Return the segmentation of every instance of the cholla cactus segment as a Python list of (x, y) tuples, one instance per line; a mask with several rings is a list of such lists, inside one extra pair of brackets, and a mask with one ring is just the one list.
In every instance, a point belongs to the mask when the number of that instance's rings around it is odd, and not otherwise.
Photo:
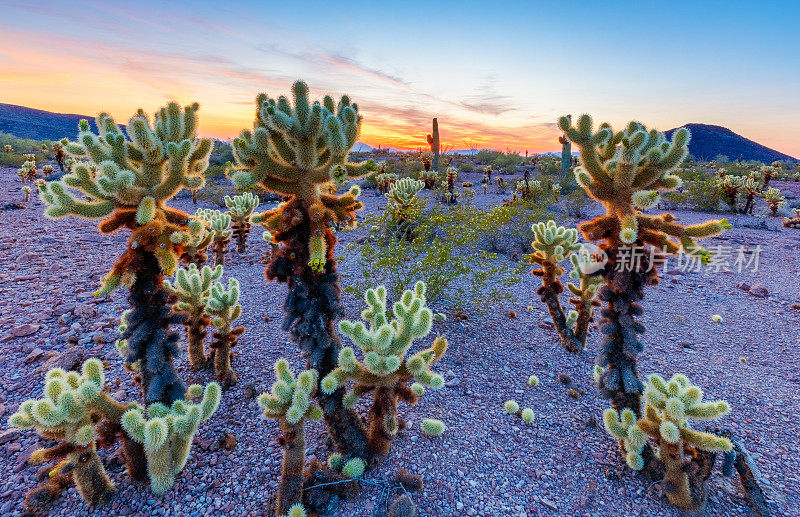
[(575, 169), (576, 179), (592, 198), (599, 202), (606, 208), (607, 214), (581, 225), (580, 229), (589, 240), (607, 239), (618, 244), (630, 244), (640, 241), (675, 254), (682, 248), (689, 253), (703, 250), (695, 243), (695, 238), (709, 237), (719, 234), (730, 226), (722, 221), (710, 221), (701, 225), (685, 226), (675, 223), (673, 216), (646, 216), (637, 210), (657, 203), (657, 192), (676, 190), (681, 184), (680, 178), (672, 173), (688, 154), (689, 131), (683, 128), (676, 131), (671, 142), (659, 131), (649, 130), (639, 122), (630, 122), (624, 130), (616, 132), (607, 124), (602, 124), (595, 133), (592, 129), (592, 118), (588, 115), (581, 115), (574, 126), (570, 117), (563, 117), (558, 121), (567, 138), (579, 146), (582, 165)]
[(435, 419), (423, 419), (420, 427), (422, 431), (426, 436), (433, 437), (439, 437), (443, 434), (446, 429), (445, 425), (442, 421)]
[(239, 282), (233, 278), (229, 278), (227, 289), (219, 282), (213, 284), (206, 299), (205, 312), (213, 317), (212, 323), (217, 330), (214, 334), (214, 340), (212, 344), (212, 358), (217, 377), (224, 385), (229, 386), (237, 382), (237, 378), (231, 367), (232, 349), (238, 342), (238, 338), (245, 330), (243, 326), (234, 327), (233, 322), (241, 316), (242, 306), (238, 303), (240, 295), (240, 289)]
[[(135, 441), (143, 444), (147, 458), (147, 464), (153, 492), (157, 494), (163, 493), (172, 487), (176, 477), (184, 468), (190, 452), (193, 439), (201, 423), (205, 422), (218, 408), (221, 396), (220, 386), (212, 382), (205, 386), (195, 385), (190, 386), (186, 393), (187, 400), (175, 400), (170, 407), (160, 403), (155, 403), (148, 406), (146, 412), (139, 408), (130, 409), (122, 415), (121, 424), (126, 433)], [(201, 394), (203, 399), (196, 403), (186, 401), (200, 397)]]
[(82, 365), (81, 372), (67, 372), (59, 368), (48, 371), (45, 378), (44, 396), (40, 399), (30, 399), (22, 403), (17, 411), (9, 419), (10, 426), (23, 429), (34, 428), (44, 439), (60, 441), (60, 445), (47, 449), (39, 449), (31, 455), (31, 462), (57, 461), (50, 473), (51, 481), (47, 481), (34, 491), (52, 491), (60, 489), (71, 478), (84, 499), (91, 505), (99, 504), (114, 491), (114, 486), (108, 477), (96, 452), (95, 440), (98, 436), (98, 424), (105, 419), (111, 422), (117, 421), (127, 409), (138, 407), (135, 403), (126, 405), (114, 400), (104, 389), (104, 375), (102, 362), (97, 359), (89, 359)]
[(538, 376), (534, 375), (530, 375), (528, 379), (528, 385), (531, 387), (537, 387), (540, 383)]
[(535, 415), (532, 409), (530, 408), (524, 408), (521, 413), (521, 417), (524, 423), (531, 425), (534, 423), (535, 419)]
[(510, 415), (516, 414), (519, 410), (519, 405), (516, 401), (512, 400), (509, 400), (505, 402), (504, 407), (505, 411)]
[(288, 512), (280, 517), (306, 517), (307, 515), (305, 509), (301, 503), (299, 503), (291, 506)]
[[(110, 233), (124, 226), (133, 231), (129, 249), (155, 253), (163, 270), (171, 274), (181, 250), (171, 238), (172, 234), (186, 231), (188, 216), (183, 212), (167, 207), (165, 203), (182, 188), (197, 189), (203, 185), (203, 172), (207, 167), (212, 145), (210, 139), (198, 139), (196, 133), (198, 104), (193, 104), (184, 108), (175, 103), (170, 103), (155, 114), (153, 125), (141, 108), (130, 120), (127, 127), (128, 139), (110, 115), (102, 113), (96, 118), (98, 134), (91, 133), (87, 120), (80, 121), (77, 141), (65, 145), (68, 155), (88, 160), (76, 164), (73, 171), (58, 182), (52, 182), (42, 189), (40, 196), (47, 205), (46, 216), (57, 219), (69, 215), (89, 218), (107, 218), (100, 225), (100, 232)], [(113, 283), (130, 269), (130, 261), (123, 258), (118, 261), (105, 283)]]
[(185, 264), (194, 264), (200, 268), (208, 259), (207, 249), (213, 240), (214, 234), (209, 228), (209, 223), (202, 219), (198, 218), (192, 218), (187, 224), (187, 232), (182, 235), (182, 239), (183, 251), (180, 257), (180, 261)]
[(351, 478), (358, 478), (362, 476), (365, 470), (365, 464), (363, 460), (359, 458), (352, 458), (343, 465), (342, 469), (342, 473)]
[(45, 176), (49, 176), (51, 174), (55, 171), (54, 167), (51, 165), (47, 164), (42, 167), (42, 171)]
[[(431, 367), (442, 357), (448, 347), (446, 339), (437, 336), (431, 347), (406, 357), (415, 340), (425, 337), (430, 333), (432, 322), (432, 312), (425, 305), (425, 284), (418, 281), (413, 291), (407, 289), (392, 308), (393, 319), (387, 317), (386, 289), (382, 286), (367, 290), (364, 297), (367, 307), (361, 314), (363, 322), (341, 321), (338, 329), (360, 349), (363, 360), (357, 358), (353, 348), (344, 346), (339, 355), (337, 367), (322, 379), (321, 390), (329, 395), (352, 379), (354, 386), (345, 396), (345, 402), (353, 402), (363, 393), (374, 391), (368, 445), (375, 457), (385, 457), (400, 426), (396, 416), (398, 399), (410, 404), (416, 403), (421, 386), (437, 389), (445, 385), (441, 375), (432, 371)], [(419, 385), (416, 390), (409, 388), (408, 382), (415, 382)]]

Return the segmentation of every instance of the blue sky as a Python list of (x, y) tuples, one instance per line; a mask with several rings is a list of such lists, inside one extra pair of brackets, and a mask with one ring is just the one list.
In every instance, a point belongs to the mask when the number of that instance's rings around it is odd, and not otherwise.
[(558, 149), (555, 121), (560, 114), (586, 112), (617, 125), (634, 118), (663, 130), (689, 122), (718, 124), (796, 157), (800, 154), (800, 9), (795, 2), (475, 2), (405, 2), (399, 6), (380, 7), (373, 3), (276, 2), (171, 2), (50, 2), (45, 0), (34, 4), (4, 0), (0, 29), (0, 101), (59, 111), (92, 114), (104, 109), (124, 121), (140, 106), (151, 111), (170, 99), (201, 102), (201, 129), (205, 134), (228, 138), (251, 124), (255, 94), (262, 90), (274, 96), (286, 92), (294, 78), (304, 78), (316, 95), (349, 93), (365, 114), (361, 140), (373, 145), (422, 146), (432, 116), (439, 116), (442, 139), (458, 149), (467, 141), (491, 148), (538, 151)]

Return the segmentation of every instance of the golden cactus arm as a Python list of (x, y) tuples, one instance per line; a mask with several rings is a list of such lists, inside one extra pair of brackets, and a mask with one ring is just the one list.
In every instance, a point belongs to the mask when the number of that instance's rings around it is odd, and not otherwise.
[(680, 429), (680, 433), (681, 439), (699, 449), (712, 452), (727, 452), (731, 451), (733, 446), (730, 440), (715, 434), (698, 431), (686, 427)]

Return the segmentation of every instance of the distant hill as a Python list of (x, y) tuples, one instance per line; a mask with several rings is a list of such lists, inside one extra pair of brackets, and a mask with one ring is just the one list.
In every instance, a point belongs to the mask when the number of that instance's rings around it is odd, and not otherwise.
[(93, 116), (55, 113), (16, 105), (0, 103), (0, 131), (12, 134), (18, 137), (40, 140), (49, 140), (53, 141), (65, 138), (74, 139), (78, 131), (78, 122), (82, 119), (88, 119), (92, 130), (96, 130)]
[[(689, 145), (689, 152), (698, 160), (713, 160), (719, 155), (723, 155), (733, 162), (741, 157), (745, 160), (752, 160), (770, 163), (774, 161), (787, 160), (798, 161), (797, 159), (764, 146), (735, 133), (729, 129), (721, 126), (693, 123), (681, 126), (691, 130), (691, 139)], [(667, 135), (670, 139), (677, 128), (666, 131)]]

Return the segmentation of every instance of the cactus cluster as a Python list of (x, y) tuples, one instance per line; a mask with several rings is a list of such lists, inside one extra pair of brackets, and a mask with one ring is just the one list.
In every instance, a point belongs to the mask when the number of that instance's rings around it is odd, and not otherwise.
[(445, 182), (443, 186), (443, 195), (442, 199), (445, 204), (455, 204), (459, 195), (458, 191), (455, 188), (455, 182), (459, 172), (453, 167), (448, 167), (445, 172)]
[[(163, 493), (172, 487), (176, 477), (185, 467), (194, 437), (200, 424), (208, 419), (218, 408), (222, 391), (218, 384), (212, 382), (204, 387), (196, 384), (189, 387), (186, 392), (186, 400), (176, 400), (170, 406), (160, 403), (150, 404), (145, 411), (139, 407), (130, 409), (121, 416), (121, 425), (134, 441), (143, 445), (147, 459), (147, 466), (153, 492), (157, 494)], [(199, 403), (192, 403), (187, 401), (202, 397)]]
[(578, 226), (586, 240), (598, 241), (608, 260), (601, 273), (606, 284), (598, 290), (598, 298), (608, 304), (601, 312), (599, 324), (603, 337), (597, 363), (605, 369), (598, 383), (603, 396), (611, 401), (617, 411), (627, 407), (638, 414), (643, 386), (638, 377), (636, 355), (644, 348), (638, 337), (646, 328), (636, 320), (644, 311), (638, 303), (644, 296), (643, 287), (657, 281), (658, 270), (647, 255), (630, 265), (622, 262), (626, 250), (649, 246), (659, 253), (674, 254), (680, 252), (690, 253), (708, 262), (710, 253), (702, 249), (694, 240), (718, 235), (730, 226), (725, 219), (687, 226), (679, 224), (671, 214), (646, 215), (641, 211), (656, 206), (660, 198), (660, 192), (674, 190), (682, 183), (672, 172), (688, 154), (689, 131), (684, 128), (675, 131), (671, 142), (659, 131), (647, 129), (639, 122), (631, 122), (621, 131), (614, 131), (609, 124), (603, 124), (593, 132), (591, 116), (582, 115), (575, 126), (569, 117), (562, 117), (558, 123), (568, 139), (579, 147), (581, 164), (574, 172), (580, 186), (606, 209), (606, 214)]
[(292, 372), (286, 359), (279, 359), (274, 366), (276, 380), (269, 393), (262, 393), (257, 400), (265, 417), (277, 420), (283, 434), (278, 440), (283, 448), (283, 456), (281, 468), (281, 475), (276, 502), (276, 516), (283, 516), (297, 505), (301, 505), (303, 492), (306, 444), (305, 437), (305, 419), (318, 421), (323, 417), (322, 409), (312, 399), (318, 384), (318, 372), (313, 369), (306, 370), (295, 376)]
[(415, 404), (426, 387), (441, 388), (444, 384), (443, 377), (430, 369), (444, 354), (448, 345), (446, 339), (440, 336), (435, 339), (431, 347), (407, 356), (415, 340), (425, 338), (430, 332), (434, 314), (425, 305), (425, 283), (417, 282), (413, 291), (407, 290), (393, 306), (391, 320), (387, 315), (386, 289), (382, 286), (367, 290), (364, 297), (367, 307), (361, 315), (364, 322), (342, 320), (339, 324), (340, 331), (353, 342), (360, 351), (363, 359), (359, 361), (353, 347), (344, 347), (339, 354), (337, 367), (321, 380), (321, 389), (328, 394), (352, 382), (352, 386), (344, 397), (345, 406), (352, 407), (362, 395), (372, 392), (372, 405), (368, 414), (369, 422), (368, 445), (372, 457), (378, 459), (386, 456), (395, 437), (404, 424), (397, 414), (398, 401), (403, 401), (410, 405)]
[(410, 178), (402, 178), (393, 184), (386, 196), (389, 201), (387, 208), (391, 214), (392, 224), (397, 230), (397, 235), (410, 239), (413, 222), (420, 207), (420, 201), (417, 195), (424, 185), (423, 181)]
[(423, 170), (420, 174), (420, 178), (424, 185), (424, 189), (431, 190), (435, 189), (436, 184), (439, 179), (439, 173), (434, 170), (429, 170), (427, 171)]
[(376, 174), (375, 178), (377, 189), (380, 193), (385, 194), (389, 191), (391, 187), (399, 178), (398, 174), (392, 173), (384, 173)]
[(746, 179), (745, 177), (735, 176), (724, 174), (724, 169), (720, 169), (721, 176), (716, 179), (714, 185), (721, 194), (723, 199), (730, 209), (731, 213), (736, 213), (738, 210), (739, 198), (744, 188)]
[(211, 209), (197, 209), (196, 216), (203, 220), (207, 226), (212, 238), (212, 248), (214, 252), (215, 260), (215, 265), (224, 265), (225, 261), (225, 257), (233, 232), (231, 227), (232, 222), (230, 214)]
[(21, 187), (21, 191), (23, 192), (24, 196), (24, 202), (28, 202), (30, 199), (30, 195), (32, 190), (30, 186), (24, 185), (26, 186)]
[[(569, 351), (574, 352), (582, 351), (585, 347), (589, 324), (592, 320), (594, 307), (601, 305), (594, 298), (602, 278), (593, 271), (587, 271), (592, 263), (591, 255), (578, 242), (578, 233), (576, 229), (570, 229), (556, 225), (552, 219), (547, 221), (533, 224), (532, 228), (535, 238), (532, 246), (535, 251), (528, 258), (540, 268), (532, 271), (533, 274), (542, 278), (542, 283), (537, 292), (546, 306), (564, 347)], [(579, 283), (568, 283), (568, 288), (574, 297), (569, 299), (576, 307), (566, 314), (559, 299), (559, 294), (564, 291), (560, 278), (566, 270), (559, 264), (569, 258), (573, 268), (569, 276)]]
[(25, 160), (26, 160), (18, 170), (17, 174), (20, 179), (22, 183), (29, 181), (33, 182), (37, 177), (37, 166), (35, 160), (35, 155), (31, 154), (24, 155)]
[(635, 412), (626, 408), (620, 412), (610, 407), (603, 415), (606, 429), (613, 436), (621, 441), (626, 454), (626, 462), (631, 469), (640, 470), (646, 467), (642, 452), (650, 439), (656, 456), (664, 464), (665, 472), (662, 487), (671, 503), (684, 510), (697, 510), (705, 504), (706, 494), (703, 484), (707, 476), (702, 476), (697, 463), (704, 460), (698, 452), (728, 452), (732, 450), (732, 441), (716, 434), (694, 430), (689, 425), (689, 419), (715, 420), (729, 413), (730, 407), (726, 401), (703, 402), (703, 390), (691, 384), (684, 374), (675, 374), (667, 381), (659, 375), (652, 374), (649, 379), (644, 392), (645, 406), (642, 418), (638, 418)]
[(74, 483), (84, 500), (92, 506), (102, 503), (109, 498), (116, 488), (108, 477), (97, 452), (97, 443), (104, 421), (119, 421), (125, 411), (136, 406), (123, 404), (114, 400), (104, 389), (104, 375), (102, 363), (97, 359), (89, 359), (82, 365), (81, 372), (68, 372), (58, 368), (48, 371), (45, 377), (44, 397), (40, 399), (29, 399), (21, 404), (18, 411), (9, 418), (10, 426), (22, 429), (33, 428), (43, 439), (60, 442), (54, 447), (37, 449), (30, 457), (31, 463), (55, 462), (55, 466), (46, 468), (48, 475), (45, 481), (28, 494), (25, 502), (27, 507), (41, 507), (49, 500), (55, 498), (63, 488)]
[(224, 201), (232, 222), (232, 230), (237, 242), (237, 251), (240, 253), (246, 253), (246, 241), (249, 234), (252, 223), (251, 219), (253, 212), (258, 206), (260, 202), (258, 196), (248, 192), (243, 193), (243, 194), (231, 197), (225, 196)]
[(528, 199), (533, 195), (540, 192), (542, 189), (542, 185), (541, 181), (537, 180), (529, 180), (527, 177), (527, 170), (526, 172), (526, 176), (523, 180), (519, 180), (516, 184), (516, 190), (519, 194), (522, 199)]

